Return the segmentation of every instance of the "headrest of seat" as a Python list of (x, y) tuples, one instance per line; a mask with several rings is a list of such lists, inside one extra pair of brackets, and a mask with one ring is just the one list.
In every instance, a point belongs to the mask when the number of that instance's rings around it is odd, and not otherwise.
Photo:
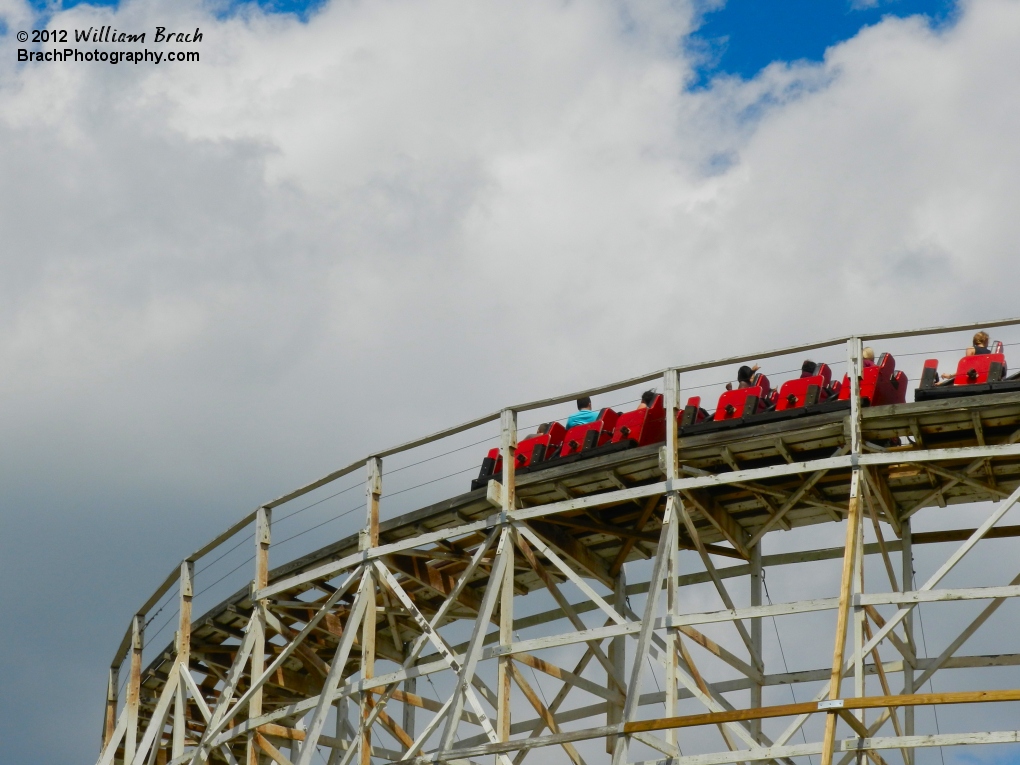
[(891, 372), (895, 367), (895, 360), (891, 354), (887, 353), (882, 353), (879, 357), (877, 364), (880, 368), (887, 369)]
[(768, 378), (764, 374), (757, 372), (752, 376), (751, 383), (751, 387), (761, 387), (763, 394), (768, 394), (771, 389)]
[(1002, 341), (992, 341), (989, 346), (991, 353), (995, 354), (999, 354), (1003, 353), (1003, 349), (1004, 347)]

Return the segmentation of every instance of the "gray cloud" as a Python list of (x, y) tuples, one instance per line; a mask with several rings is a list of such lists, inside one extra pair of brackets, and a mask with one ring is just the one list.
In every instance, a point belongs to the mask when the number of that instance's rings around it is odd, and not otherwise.
[[(98, 738), (105, 668), (132, 610), (179, 559), (254, 505), (361, 455), (506, 404), (685, 361), (875, 327), (922, 325), (1010, 313), (1018, 176), (1017, 6), (1002, 1), (967, 6), (957, 25), (937, 35), (917, 20), (888, 20), (836, 48), (818, 66), (771, 66), (752, 82), (722, 79), (696, 94), (685, 91), (692, 65), (675, 42), (691, 28), (691, 10), (683, 3), (329, 3), (304, 23), (252, 9), (221, 19), (201, 4), (137, 0), (113, 10), (82, 6), (54, 15), (51, 28), (114, 23), (119, 29), (202, 26), (201, 64), (16, 66), (12, 35), (0, 39), (0, 329), (4, 507), (0, 575), (19, 586), (2, 591), (5, 692), (4, 748), (16, 762), (88, 761)], [(32, 25), (30, 10), (18, 0), (1, 0), (0, 17), (11, 31)]]

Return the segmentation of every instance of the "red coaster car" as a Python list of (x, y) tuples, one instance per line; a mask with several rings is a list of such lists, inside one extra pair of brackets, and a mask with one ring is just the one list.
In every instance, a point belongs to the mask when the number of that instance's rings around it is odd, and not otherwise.
[(665, 440), (665, 413), (662, 395), (657, 395), (649, 407), (635, 410), (622, 414), (617, 419), (611, 443), (615, 445), (624, 444), (631, 446), (645, 446)]
[[(767, 377), (757, 372), (752, 378), (750, 387), (726, 391), (720, 396), (716, 410), (711, 420), (698, 420), (700, 399), (696, 405), (689, 399), (681, 426), (681, 434), (712, 432), (742, 425), (762, 414), (774, 403), (775, 397)], [(688, 411), (693, 422), (685, 424), (688, 417)]]
[(695, 396), (689, 398), (687, 403), (682, 413), (680, 423), (681, 431), (687, 426), (697, 424), (705, 421), (709, 419), (709, 415), (707, 411), (701, 407), (701, 396)]
[(515, 468), (518, 473), (540, 464), (554, 455), (562, 448), (566, 431), (565, 427), (556, 421), (552, 423), (540, 426), (538, 434), (528, 437), (519, 443), (515, 455)]
[[(889, 404), (905, 403), (908, 380), (904, 372), (895, 370), (895, 361), (891, 354), (882, 353), (875, 365), (863, 368), (860, 384), (861, 402), (863, 406), (877, 406)], [(844, 377), (839, 395), (839, 400), (848, 402), (852, 393), (848, 375)]]
[(597, 419), (593, 422), (574, 426), (566, 431), (560, 453), (560, 458), (566, 458), (609, 443), (613, 435), (613, 430), (619, 415), (611, 409), (605, 408), (600, 411)]
[(502, 458), (499, 447), (488, 450), (488, 454), (483, 460), (478, 478), (472, 480), (471, 485), (472, 490), (487, 486), (489, 480), (495, 478), (498, 480), (502, 477)]
[(940, 381), (937, 359), (926, 360), (919, 388), (915, 390), (915, 401), (989, 393), (1020, 390), (1020, 373), (1007, 377), (1007, 366), (1001, 342), (994, 342), (991, 353), (963, 357), (958, 363), (955, 376), (945, 381)]
[[(650, 406), (634, 410), (618, 415), (610, 441), (590, 450), (591, 454), (603, 454), (640, 446), (645, 446), (665, 441), (665, 412), (662, 394), (655, 396)], [(590, 452), (585, 448), (585, 455)]]
[[(520, 441), (515, 453), (515, 473), (525, 473), (541, 465), (558, 454), (562, 446), (566, 430), (562, 424), (554, 422), (541, 425), (538, 433)], [(490, 479), (502, 480), (502, 458), (499, 448), (492, 448), (483, 460), (478, 478), (472, 480), (471, 486), (472, 490), (485, 486)]]
[(786, 381), (779, 390), (776, 402), (775, 411), (780, 412), (809, 407), (824, 402), (837, 395), (841, 385), (836, 383), (834, 391), (831, 381), (831, 370), (827, 364), (821, 363), (815, 365), (814, 375)]

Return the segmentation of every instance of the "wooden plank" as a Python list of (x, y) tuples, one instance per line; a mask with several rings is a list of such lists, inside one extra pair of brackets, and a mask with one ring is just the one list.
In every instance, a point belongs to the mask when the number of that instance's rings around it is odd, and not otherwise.
[(270, 742), (265, 737), (262, 733), (256, 731), (254, 734), (254, 739), (258, 748), (272, 760), (279, 765), (295, 765)]
[[(501, 581), (489, 586), (500, 586), (499, 615), (499, 640), (501, 645), (510, 645), (513, 640), (514, 612), (514, 584), (515, 578), (514, 555), (514, 545), (510, 543), (505, 553), (508, 558)], [(513, 672), (511, 656), (503, 656), (498, 659), (497, 674), (497, 718), (496, 731), (500, 741), (510, 740), (511, 720), (511, 676)]]
[(925, 335), (934, 335), (965, 331), (971, 331), (1020, 324), (1020, 319), (1013, 318), (981, 322), (969, 322), (959, 324), (910, 330), (902, 330), (862, 336), (862, 340), (885, 340), (920, 336)]
[(748, 534), (736, 521), (708, 492), (696, 490), (682, 492), (721, 535), (738, 551), (744, 560), (750, 560), (750, 553), (747, 546)]
[(941, 590), (914, 591), (883, 593), (864, 593), (854, 598), (854, 605), (877, 605), (956, 601), (982, 599), (996, 599), (1016, 597), (1020, 596), (1020, 585), (1012, 586), (995, 586), (971, 588), (960, 588)]
[[(554, 718), (553, 714), (545, 706), (520, 672), (512, 663), (510, 667), (513, 679), (521, 689), (527, 700), (539, 715), (547, 727), (554, 733), (559, 733), (560, 729)], [(571, 743), (566, 742), (561, 745), (574, 765), (584, 765), (584, 761)], [(501, 740), (508, 741), (509, 736)]]
[[(659, 496), (656, 495), (648, 498), (645, 502), (640, 515), (632, 530), (641, 534), (651, 517), (660, 500)], [(609, 569), (610, 576), (615, 577), (619, 574), (636, 540), (633, 538), (625, 538), (620, 550)]]
[[(858, 546), (861, 542), (860, 525), (861, 500), (859, 495), (860, 471), (855, 471), (852, 477), (846, 536), (846, 551), (843, 561), (834, 644), (832, 666), (829, 687), (829, 699), (833, 700), (839, 698), (842, 679), (847, 626), (850, 615), (854, 565)], [(834, 750), (836, 719), (834, 714), (827, 714), (823, 742), (822, 765), (831, 765)]]
[(579, 568), (584, 572), (611, 588), (614, 581), (604, 560), (596, 556), (575, 537), (565, 533), (559, 528), (547, 523), (532, 521), (529, 526), (517, 525), (521, 530), (527, 529), (541, 535), (551, 548), (566, 558), (568, 562)]
[[(306, 740), (299, 753), (296, 765), (311, 765), (317, 742), (322, 732), (326, 716), (332, 705), (332, 697), (340, 681), (356, 635), (361, 622), (365, 616), (369, 599), (374, 603), (374, 589), (370, 592), (371, 597), (364, 597), (369, 586), (369, 577), (362, 577), (357, 595), (341, 638), (319, 697), (306, 734)], [(249, 723), (256, 722), (249, 719)]]
[(126, 724), (124, 751), (124, 760), (129, 763), (133, 758), (136, 750), (138, 730), (138, 720), (142, 654), (144, 643), (144, 614), (136, 614), (132, 621), (132, 635), (130, 673), (127, 685), (125, 702)]
[(278, 581), (255, 593), (256, 598), (270, 598), (274, 596), (320, 579), (329, 579), (349, 568), (367, 560), (377, 559), (412, 548), (425, 546), (441, 540), (482, 531), (492, 525), (487, 519), (478, 521), (451, 528), (445, 528), (393, 543), (381, 545), (373, 549), (346, 556), (338, 560), (321, 565), (284, 580)]

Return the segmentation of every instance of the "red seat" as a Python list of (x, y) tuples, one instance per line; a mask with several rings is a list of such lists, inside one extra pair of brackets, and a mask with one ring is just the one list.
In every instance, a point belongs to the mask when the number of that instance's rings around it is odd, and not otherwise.
[(831, 370), (825, 363), (816, 364), (815, 375), (787, 381), (781, 387), (778, 393), (775, 410), (783, 411), (801, 408), (826, 401), (829, 397), (833, 395), (830, 387), (831, 379)]
[(621, 414), (616, 421), (611, 443), (620, 443), (628, 440), (635, 446), (644, 446), (665, 440), (665, 413), (662, 395), (657, 395), (650, 406)]
[(956, 386), (977, 384), (1000, 381), (1006, 376), (1007, 370), (1005, 358), (1002, 353), (991, 353), (982, 355), (966, 356), (959, 361), (956, 374), (953, 380)]
[[(891, 354), (883, 353), (874, 366), (864, 368), (861, 375), (860, 388), (861, 403), (865, 406), (876, 406), (889, 404), (904, 403), (908, 381), (904, 372), (895, 370), (895, 361)], [(838, 396), (840, 400), (849, 400), (851, 395), (850, 377), (845, 374)]]
[(480, 488), (486, 485), (490, 479), (495, 478), (499, 479), (502, 474), (502, 458), (499, 447), (490, 449), (487, 455), (483, 460), (479, 474), (477, 478), (472, 480), (471, 485), (472, 490)]
[(689, 398), (687, 403), (681, 415), (680, 427), (685, 427), (703, 422), (709, 418), (707, 411), (701, 407), (701, 396), (695, 396)]
[(720, 396), (713, 420), (720, 421), (741, 418), (764, 412), (773, 397), (768, 379), (762, 373), (756, 373), (752, 379), (752, 387), (726, 391)]
[(601, 409), (596, 421), (575, 426), (566, 431), (560, 453), (561, 458), (579, 453), (584, 450), (604, 445), (610, 441), (613, 435), (613, 431), (619, 415), (611, 409)]
[(548, 425), (546, 432), (531, 436), (521, 441), (518, 445), (515, 456), (515, 466), (518, 471), (543, 462), (561, 449), (566, 431), (565, 427), (556, 421)]

